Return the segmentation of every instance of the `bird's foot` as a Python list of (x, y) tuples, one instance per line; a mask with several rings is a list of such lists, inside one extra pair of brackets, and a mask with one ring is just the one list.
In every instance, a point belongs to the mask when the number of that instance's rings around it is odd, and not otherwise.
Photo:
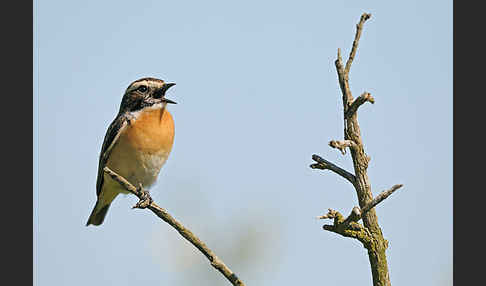
[(137, 189), (138, 193), (140, 194), (139, 198), (139, 202), (137, 202), (135, 206), (131, 207), (133, 208), (137, 208), (144, 209), (148, 207), (153, 201), (149, 193), (149, 191), (144, 189), (141, 183), (140, 183)]

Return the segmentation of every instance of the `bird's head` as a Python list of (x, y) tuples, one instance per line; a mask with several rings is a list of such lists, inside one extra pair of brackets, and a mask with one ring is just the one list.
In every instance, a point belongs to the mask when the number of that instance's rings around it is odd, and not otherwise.
[(132, 112), (140, 110), (146, 107), (152, 106), (157, 104), (165, 107), (166, 104), (176, 104), (176, 102), (166, 98), (165, 95), (166, 91), (171, 87), (175, 85), (175, 83), (167, 83), (162, 80), (154, 78), (142, 78), (131, 83), (126, 90), (122, 100), (120, 108), (120, 112)]

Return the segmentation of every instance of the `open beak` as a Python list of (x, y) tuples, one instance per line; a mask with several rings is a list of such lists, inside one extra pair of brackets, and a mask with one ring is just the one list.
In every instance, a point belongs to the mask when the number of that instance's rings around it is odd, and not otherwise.
[(166, 98), (162, 98), (162, 101), (168, 103), (173, 104), (177, 104), (177, 102), (170, 100)]
[(173, 86), (177, 84), (174, 83), (165, 83), (157, 92), (155, 97), (157, 98), (161, 98), (162, 101), (168, 103), (172, 104), (176, 104), (177, 103), (173, 101), (165, 98), (165, 94), (168, 89)]

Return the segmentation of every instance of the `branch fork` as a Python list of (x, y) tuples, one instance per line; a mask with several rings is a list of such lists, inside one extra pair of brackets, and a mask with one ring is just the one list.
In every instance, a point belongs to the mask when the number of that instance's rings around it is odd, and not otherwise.
[[(371, 201), (362, 208), (357, 207), (359, 206), (354, 206), (349, 216), (342, 221), (359, 221), (362, 217), (362, 216), (388, 197), (397, 190), (403, 186), (403, 184), (396, 184), (389, 189), (382, 192)], [(328, 213), (324, 215), (317, 217), (319, 219), (334, 219), (343, 216), (338, 212), (332, 209), (328, 209)]]
[(356, 239), (363, 243), (365, 247), (370, 243), (371, 237), (368, 229), (362, 225), (357, 222), (346, 219), (344, 217), (341, 213), (332, 209), (329, 209), (327, 214), (317, 218), (322, 219), (334, 219), (332, 226), (328, 224), (324, 225), (322, 229), (337, 233), (344, 236)]
[(351, 102), (345, 113), (345, 119), (348, 119), (352, 117), (357, 111), (360, 106), (367, 102), (369, 102), (374, 105), (375, 101), (374, 99), (369, 92), (365, 92)]

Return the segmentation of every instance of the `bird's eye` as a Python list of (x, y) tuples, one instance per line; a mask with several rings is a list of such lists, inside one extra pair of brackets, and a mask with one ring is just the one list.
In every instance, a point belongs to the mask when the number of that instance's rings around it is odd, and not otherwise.
[(143, 86), (138, 87), (138, 89), (137, 90), (141, 92), (146, 92), (148, 90), (147, 86), (141, 85)]

